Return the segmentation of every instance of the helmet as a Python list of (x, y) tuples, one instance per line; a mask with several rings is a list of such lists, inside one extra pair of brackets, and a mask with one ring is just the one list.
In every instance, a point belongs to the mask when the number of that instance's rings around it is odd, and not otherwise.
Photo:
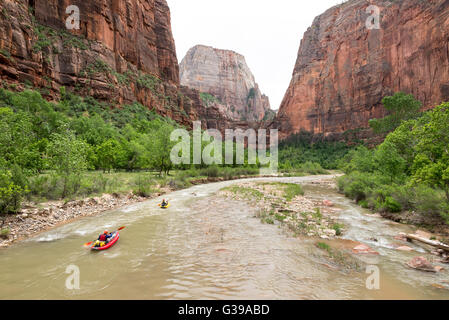
[(104, 232), (104, 234), (108, 234), (109, 233), (106, 229)]

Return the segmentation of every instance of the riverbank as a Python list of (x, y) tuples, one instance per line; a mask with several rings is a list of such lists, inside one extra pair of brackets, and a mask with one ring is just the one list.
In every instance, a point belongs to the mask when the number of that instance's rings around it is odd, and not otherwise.
[(156, 186), (157, 192), (137, 194), (130, 192), (123, 194), (119, 193), (105, 194), (95, 197), (89, 197), (82, 199), (70, 201), (53, 201), (41, 203), (26, 203), (18, 214), (12, 215), (4, 215), (0, 225), (0, 229), (9, 231), (7, 236), (0, 237), (0, 248), (5, 248), (14, 243), (36, 235), (54, 228), (74, 221), (81, 218), (96, 215), (106, 211), (112, 210), (136, 203), (147, 201), (170, 193), (177, 190), (181, 190), (193, 185), (197, 185), (225, 181), (258, 177), (273, 177), (271, 176), (261, 176), (249, 175), (247, 176), (221, 177), (210, 177), (192, 178), (188, 180), (186, 184), (173, 183), (162, 186), (160, 185)]
[(0, 247), (7, 247), (13, 243), (22, 240), (40, 233), (87, 216), (92, 216), (110, 210), (112, 210), (132, 204), (145, 201), (158, 196), (162, 194), (157, 193), (149, 197), (143, 197), (130, 193), (125, 195), (117, 194), (105, 194), (100, 197), (89, 198), (67, 202), (61, 201), (55, 201), (46, 203), (42, 203), (37, 206), (30, 205), (26, 205), (19, 214), (12, 215), (8, 215), (4, 218), (2, 228), (6, 229), (10, 232), (7, 237), (0, 240)]
[[(332, 176), (259, 178), (197, 185), (188, 189), (173, 192), (168, 196), (173, 206), (165, 212), (155, 205), (160, 198), (75, 221), (0, 251), (2, 258), (0, 269), (3, 279), (0, 297), (12, 299), (115, 299), (243, 299), (248, 296), (257, 299), (364, 299), (447, 298), (449, 293), (432, 285), (444, 287), (449, 275), (439, 257), (434, 255), (419, 242), (409, 242), (397, 236), (416, 233), (416, 228), (399, 224), (368, 213), (334, 191), (330, 180), (328, 186), (322, 182)], [(220, 197), (220, 190), (240, 183), (265, 183), (266, 191), (279, 183), (295, 184), (303, 187), (304, 195), (318, 205), (323, 205), (325, 200), (333, 202), (332, 208), (341, 209), (331, 217), (345, 225), (341, 236), (328, 239), (299, 235), (295, 237), (278, 224), (261, 223), (258, 209), (242, 201)], [(82, 243), (94, 239), (98, 230), (126, 226), (119, 244), (104, 254), (91, 254), (81, 248)], [(64, 282), (67, 265), (77, 265), (82, 273), (81, 290), (68, 294)], [(381, 271), (381, 285), (379, 290), (366, 290), (366, 264), (378, 266)], [(429, 269), (429, 263), (441, 272), (416, 271), (413, 266)], [(295, 198), (295, 187), (292, 191), (282, 190), (282, 196)], [(93, 267), (99, 263), (108, 266), (99, 272)], [(182, 285), (166, 285), (172, 281)]]

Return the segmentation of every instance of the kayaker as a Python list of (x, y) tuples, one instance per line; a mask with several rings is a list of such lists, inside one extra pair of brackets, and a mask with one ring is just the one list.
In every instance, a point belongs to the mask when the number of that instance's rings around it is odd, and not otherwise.
[(161, 206), (164, 207), (166, 207), (168, 205), (168, 201), (167, 201), (164, 199), (163, 198)]
[(108, 234), (110, 233), (106, 230), (105, 229), (104, 233), (99, 236), (98, 240), (103, 242), (107, 242), (109, 238), (113, 237), (112, 236), (112, 234)]

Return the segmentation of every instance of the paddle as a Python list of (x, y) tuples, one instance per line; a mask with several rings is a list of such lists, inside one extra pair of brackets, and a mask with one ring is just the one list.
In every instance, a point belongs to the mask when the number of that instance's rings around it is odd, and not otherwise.
[[(92, 242), (93, 244), (96, 240), (89, 242), (84, 244), (84, 247), (90, 247), (91, 244), (92, 246)], [(127, 227), (123, 226), (118, 229), (116, 230), (119, 231), (120, 231), (124, 229), (125, 228)]]

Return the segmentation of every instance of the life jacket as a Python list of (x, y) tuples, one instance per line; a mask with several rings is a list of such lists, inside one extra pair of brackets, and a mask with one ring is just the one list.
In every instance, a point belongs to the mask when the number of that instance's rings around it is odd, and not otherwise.
[(99, 238), (100, 241), (106, 241), (107, 239), (107, 238), (105, 234), (101, 234)]

